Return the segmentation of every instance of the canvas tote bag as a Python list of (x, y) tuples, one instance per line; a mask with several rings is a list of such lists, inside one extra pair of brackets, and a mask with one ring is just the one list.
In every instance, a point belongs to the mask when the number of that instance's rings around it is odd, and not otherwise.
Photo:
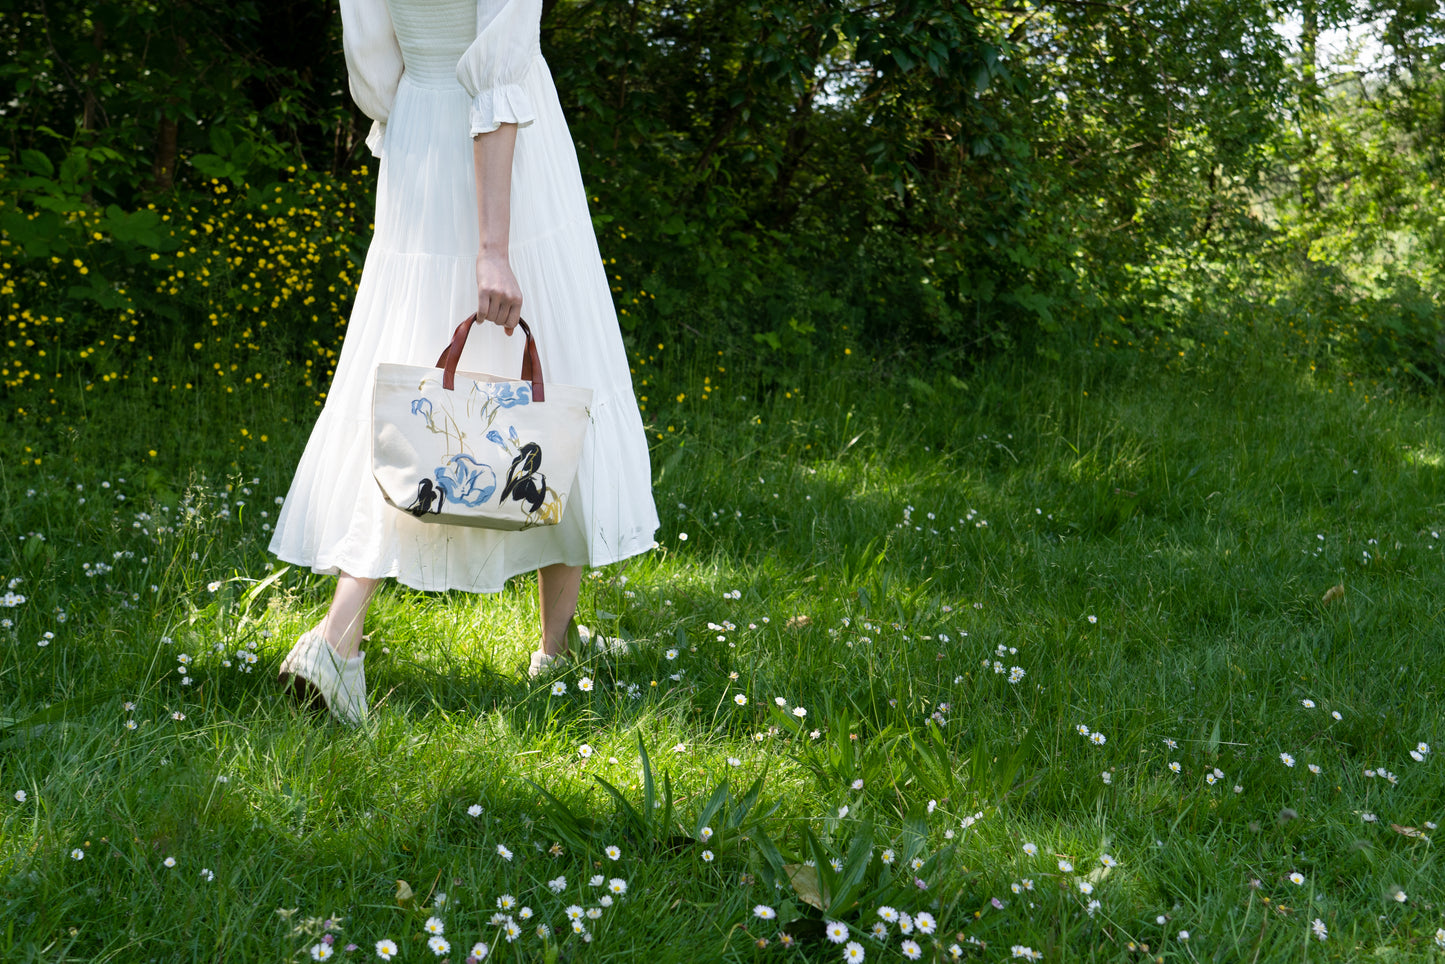
[(526, 340), (519, 379), (456, 370), (476, 314), (459, 324), (434, 368), (386, 363), (378, 366), (375, 376), (372, 419), (373, 473), (387, 503), (423, 521), (506, 530), (519, 530), (560, 523), (576, 475), (584, 437), (590, 423), (592, 389), (544, 383), (536, 340), (525, 320), (519, 323)]

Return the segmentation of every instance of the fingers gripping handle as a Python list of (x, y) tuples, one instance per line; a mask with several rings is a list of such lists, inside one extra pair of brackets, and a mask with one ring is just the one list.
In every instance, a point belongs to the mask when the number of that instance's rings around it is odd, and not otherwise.
[[(472, 326), (477, 317), (474, 312), (456, 328), (449, 344), (437, 361), (436, 366), (443, 369), (443, 388), (449, 391), (454, 389), (455, 373)], [(525, 344), (521, 368), (520, 379), (532, 383), (532, 401), (545, 402), (544, 384), (541, 366), (534, 336), (525, 320), (520, 320), (519, 325), (525, 336)]]

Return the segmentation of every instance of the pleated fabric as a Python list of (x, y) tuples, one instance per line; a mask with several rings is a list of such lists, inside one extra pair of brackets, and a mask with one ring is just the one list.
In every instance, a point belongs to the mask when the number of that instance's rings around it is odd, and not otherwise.
[[(404, 64), (392, 99), (377, 110), (380, 163), (375, 228), (332, 384), (285, 501), (270, 548), (277, 557), (322, 573), (391, 578), (418, 589), (495, 592), (512, 576), (554, 563), (604, 565), (651, 549), (657, 525), (646, 440), (606, 276), (595, 239), (574, 149), (548, 68), (535, 47), (535, 21), (500, 15), (523, 0), (438, 0), (389, 0), (384, 9)], [(510, 260), (523, 292), (523, 313), (537, 337), (545, 380), (593, 388), (592, 422), (562, 524), (514, 533), (426, 524), (385, 503), (371, 474), (371, 396), (375, 368), (381, 361), (432, 366), (459, 321), (475, 309), (477, 232), (471, 132), (491, 120), (520, 123), (512, 179)], [(520, 370), (522, 338), (485, 323), (474, 327), (459, 369), (516, 377)], [(495, 86), (469, 89), (458, 78), (462, 61), (479, 57), (500, 44), (509, 50), (513, 66), (499, 72), (472, 64), (470, 75)], [(347, 48), (388, 49), (373, 38), (354, 38)], [(494, 28), (504, 23), (520, 33), (512, 44)], [(388, 89), (385, 77), (361, 84), (369, 91)], [(353, 75), (366, 66), (347, 57)], [(381, 0), (350, 0), (346, 7)]]

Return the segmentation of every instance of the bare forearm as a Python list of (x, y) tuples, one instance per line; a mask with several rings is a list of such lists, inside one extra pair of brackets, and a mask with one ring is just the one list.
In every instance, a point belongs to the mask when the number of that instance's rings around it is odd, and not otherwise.
[(510, 219), (511, 173), (518, 128), (516, 124), (503, 124), (496, 130), (473, 137), (473, 151), (479, 233), (479, 255), (498, 254), (505, 256), (508, 251)]
[(473, 137), (473, 150), (479, 236), (476, 270), (478, 290), (477, 317), (479, 321), (491, 321), (503, 326), (509, 335), (521, 318), (522, 292), (510, 264), (509, 252), (511, 175), (518, 127), (514, 124), (503, 124), (499, 129)]

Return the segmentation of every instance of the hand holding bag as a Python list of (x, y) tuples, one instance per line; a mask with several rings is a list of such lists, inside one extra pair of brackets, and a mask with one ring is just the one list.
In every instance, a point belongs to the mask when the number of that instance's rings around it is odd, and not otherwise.
[(395, 364), (379, 364), (375, 377), (373, 403), (373, 473), (388, 503), (422, 521), (516, 531), (560, 522), (576, 476), (584, 438), (590, 423), (592, 389), (544, 383), (535, 337), (524, 320), (519, 325), (526, 339), (519, 379), (456, 370), (476, 314), (460, 324), (434, 368)]

